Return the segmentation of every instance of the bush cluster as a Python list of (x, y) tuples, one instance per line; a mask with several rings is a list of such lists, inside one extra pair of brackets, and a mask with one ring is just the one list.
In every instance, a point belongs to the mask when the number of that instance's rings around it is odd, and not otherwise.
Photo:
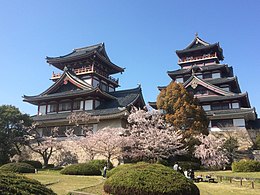
[(82, 163), (70, 165), (66, 167), (62, 170), (61, 169), (61, 174), (74, 175), (101, 175), (101, 172), (103, 168), (106, 164), (106, 160), (93, 160), (86, 163)]
[(35, 172), (35, 168), (31, 165), (26, 163), (8, 163), (0, 167), (0, 171), (10, 172), (21, 173), (33, 173)]
[(52, 190), (47, 188), (39, 182), (35, 180), (27, 178), (23, 176), (16, 175), (12, 173), (8, 173), (0, 172), (0, 193), (1, 195), (20, 194), (27, 195), (34, 194), (49, 195), (53, 195), (55, 194)]
[(251, 160), (240, 160), (242, 161), (234, 162), (232, 164), (232, 171), (235, 172), (256, 172), (260, 171), (260, 163), (259, 161)]
[(185, 195), (198, 195), (200, 194), (199, 190), (195, 184), (191, 181), (186, 178), (181, 174), (175, 171), (170, 168), (163, 165), (158, 164), (138, 163), (139, 164), (127, 165), (121, 165), (115, 168), (108, 174), (110, 174), (104, 185), (105, 192), (116, 195), (124, 194), (125, 195), (130, 195), (134, 194), (139, 195)]
[(38, 169), (42, 169), (42, 163), (40, 161), (30, 160), (26, 160), (21, 162), (26, 163), (31, 165), (35, 168)]

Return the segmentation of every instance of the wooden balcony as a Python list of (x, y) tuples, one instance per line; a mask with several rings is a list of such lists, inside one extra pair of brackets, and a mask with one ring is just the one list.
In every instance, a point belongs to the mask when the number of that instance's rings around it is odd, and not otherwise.
[(201, 56), (197, 56), (195, 57), (191, 56), (191, 57), (182, 58), (178, 60), (178, 64), (181, 64), (189, 62), (193, 62), (197, 61), (210, 59), (215, 58), (217, 58), (217, 54), (216, 52), (213, 54), (205, 54)]
[[(87, 67), (83, 67), (81, 68), (75, 69), (73, 70), (76, 75), (81, 75), (89, 73), (94, 73), (94, 72), (114, 83), (118, 84), (119, 83), (119, 79), (116, 79), (110, 76), (104, 72), (99, 70), (94, 70), (94, 69), (92, 66), (91, 68)], [(60, 78), (61, 77), (61, 73), (54, 73), (53, 71), (52, 75), (51, 80), (56, 80)]]

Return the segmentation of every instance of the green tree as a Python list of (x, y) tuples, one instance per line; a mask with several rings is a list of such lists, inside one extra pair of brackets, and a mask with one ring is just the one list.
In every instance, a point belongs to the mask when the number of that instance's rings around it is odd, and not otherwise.
[(229, 164), (232, 164), (233, 163), (235, 158), (237, 157), (237, 153), (238, 147), (239, 147), (237, 138), (233, 137), (230, 136), (223, 144), (222, 147), (225, 151), (227, 154), (227, 156), (229, 160)]
[(254, 145), (255, 149), (260, 150), (260, 135), (257, 135), (256, 137), (255, 144)]
[(166, 88), (162, 90), (157, 98), (157, 108), (162, 109), (165, 113), (165, 117), (166, 121), (173, 125), (177, 129), (185, 130), (185, 135), (192, 135), (201, 133), (208, 135), (208, 120), (204, 111), (199, 104), (197, 99), (185, 89), (183, 85), (175, 82), (171, 82)]
[(29, 116), (29, 115), (21, 113), (18, 108), (15, 107), (10, 105), (3, 105), (1, 106), (0, 107), (0, 164), (3, 164), (9, 162), (11, 157), (16, 154), (21, 154), (21, 148), (25, 143), (23, 137), (26, 133), (26, 128), (30, 126), (32, 121)]

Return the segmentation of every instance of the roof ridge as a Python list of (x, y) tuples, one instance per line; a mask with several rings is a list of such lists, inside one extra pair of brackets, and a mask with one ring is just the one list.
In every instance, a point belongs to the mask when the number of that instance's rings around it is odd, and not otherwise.
[(102, 42), (100, 43), (88, 46), (76, 48), (72, 50), (74, 51), (83, 50), (88, 48), (95, 47), (103, 46), (104, 44), (104, 42)]
[(197, 33), (196, 32), (195, 37), (192, 41), (188, 46), (186, 46), (184, 50), (189, 49), (191, 49), (194, 44), (196, 44), (200, 43), (205, 46), (207, 46), (211, 45), (211, 44), (205, 41), (199, 37)]
[(112, 92), (108, 92), (111, 93), (121, 93), (129, 91), (139, 91), (140, 92), (142, 90), (140, 85), (137, 86), (139, 87), (128, 89), (120, 90)]

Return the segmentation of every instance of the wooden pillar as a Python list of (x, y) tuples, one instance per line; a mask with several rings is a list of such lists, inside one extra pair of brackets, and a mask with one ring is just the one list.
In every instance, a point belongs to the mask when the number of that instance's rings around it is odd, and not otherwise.
[(37, 115), (41, 114), (40, 113), (40, 103), (38, 103), (38, 110)]
[(59, 101), (57, 101), (56, 106), (56, 113), (60, 112), (59, 111)]
[(47, 114), (48, 104), (47, 102), (46, 104), (45, 107), (46, 105), (45, 114)]

